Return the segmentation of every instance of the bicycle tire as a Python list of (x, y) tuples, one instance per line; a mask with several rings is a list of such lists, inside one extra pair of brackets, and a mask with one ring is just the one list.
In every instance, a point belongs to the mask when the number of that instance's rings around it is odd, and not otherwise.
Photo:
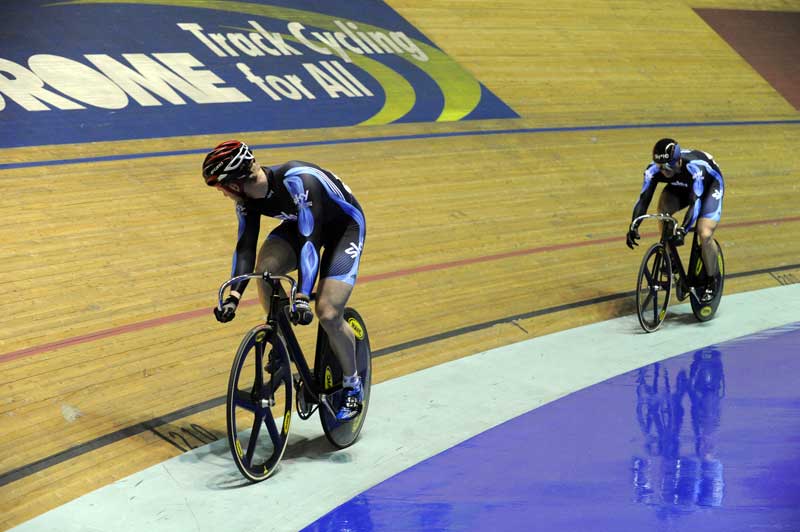
[[(718, 257), (717, 259), (718, 265), (716, 277), (717, 286), (717, 290), (712, 299), (706, 302), (702, 302), (693, 294), (690, 299), (691, 307), (694, 315), (697, 320), (703, 322), (711, 320), (715, 316), (721, 300), (724, 286), (724, 273), (725, 269), (722, 248), (716, 238), (715, 241), (718, 251)], [(701, 256), (700, 255), (698, 264), (704, 269)]]
[[(371, 377), (372, 373), (371, 354), (368, 332), (362, 317), (354, 309), (347, 307), (344, 313), (344, 320), (353, 328), (356, 339), (356, 348), (357, 370), (361, 378), (364, 395), (361, 412), (354, 418), (348, 421), (340, 421), (322, 404), (319, 409), (321, 424), (326, 437), (331, 444), (340, 450), (354, 444), (364, 425), (368, 408), (371, 389)], [(327, 395), (330, 406), (334, 412), (338, 411), (343, 399), (341, 390), (342, 374), (341, 367), (328, 342), (327, 336), (321, 329), (318, 338), (317, 358), (315, 362), (315, 371), (317, 379), (323, 390), (336, 390)]]
[[(234, 358), (229, 379), (226, 404), (226, 419), (228, 442), (233, 459), (242, 475), (252, 482), (263, 481), (275, 472), (286, 448), (291, 421), (292, 401), (292, 371), (285, 343), (268, 325), (262, 324), (251, 329), (244, 337)], [(273, 410), (281, 411), (281, 415), (276, 423)], [(274, 404), (268, 403), (271, 397)]]
[[(664, 244), (660, 242), (652, 245), (644, 255), (637, 278), (636, 299), (637, 317), (642, 328), (648, 333), (656, 331), (664, 321), (669, 303), (672, 284), (672, 267), (669, 255)], [(663, 293), (661, 302), (659, 305), (659, 293)]]

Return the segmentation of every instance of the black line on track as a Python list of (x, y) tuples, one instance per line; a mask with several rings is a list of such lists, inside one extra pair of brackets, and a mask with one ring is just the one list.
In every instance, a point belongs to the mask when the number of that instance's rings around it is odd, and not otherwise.
[(75, 446), (55, 454), (0, 475), (0, 487), (21, 479), (53, 466), (124, 439), (148, 431), (153, 431), (157, 427), (215, 407), (225, 403), (225, 397), (218, 397), (174, 411), (163, 416), (157, 417), (119, 430)]

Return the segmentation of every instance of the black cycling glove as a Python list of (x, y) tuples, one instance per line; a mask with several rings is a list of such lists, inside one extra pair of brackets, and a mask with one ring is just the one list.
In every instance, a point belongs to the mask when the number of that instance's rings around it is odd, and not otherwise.
[(235, 317), (235, 313), (239, 303), (239, 298), (233, 295), (229, 295), (223, 303), (222, 308), (216, 307), (213, 310), (215, 316), (218, 321), (223, 323), (231, 321)]

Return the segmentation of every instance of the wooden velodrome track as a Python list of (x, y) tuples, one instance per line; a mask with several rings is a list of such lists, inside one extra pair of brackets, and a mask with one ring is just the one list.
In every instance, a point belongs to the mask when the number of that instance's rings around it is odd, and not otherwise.
[[(624, 235), (652, 143), (664, 135), (715, 154), (728, 185), (719, 237), (726, 254), (729, 294), (800, 280), (800, 216), (798, 210), (800, 134), (799, 113), (692, 11), (693, 7), (790, 10), (789, 2), (735, 1), (660, 2), (657, 18), (649, 1), (603, 2), (389, 0), (392, 6), (517, 112), (521, 119), (240, 134), (250, 145), (270, 145), (255, 152), (263, 165), (298, 158), (331, 168), (349, 184), (366, 210), (368, 233), (360, 277), (352, 301), (370, 326), (376, 383), (497, 346), (634, 312), (631, 294), (644, 246), (631, 253), (624, 245)], [(157, 155), (0, 170), (2, 216), (0, 334), (0, 526), (3, 530), (96, 488), (225, 434), (223, 396), (233, 353), (242, 334), (261, 318), (251, 289), (234, 322), (219, 325), (210, 314), (217, 288), (228, 274), (237, 225), (230, 202), (202, 184), (198, 169), (204, 152), (223, 138), (218, 135), (6, 150), (2, 162), (32, 162), (124, 155)], [(643, 227), (644, 242), (654, 239), (655, 227)], [(309, 348), (311, 327), (301, 337)], [(640, 334), (634, 318), (629, 333)], [(158, 156), (185, 149), (186, 155)]]

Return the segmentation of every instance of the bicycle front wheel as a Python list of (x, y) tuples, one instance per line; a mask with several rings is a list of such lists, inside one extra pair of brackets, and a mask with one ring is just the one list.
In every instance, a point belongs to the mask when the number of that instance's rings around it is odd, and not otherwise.
[(671, 260), (663, 243), (656, 243), (647, 251), (642, 261), (637, 278), (636, 303), (639, 323), (646, 332), (653, 332), (658, 329), (665, 319), (670, 297), (672, 281), (672, 273)]
[(250, 330), (243, 339), (234, 359), (229, 379), (227, 398), (227, 432), (230, 449), (235, 463), (243, 476), (253, 482), (261, 481), (273, 474), (286, 448), (291, 419), (292, 397), (292, 374), (286, 347), (279, 335), (266, 325), (260, 325)]
[[(344, 313), (344, 319), (354, 331), (356, 342), (356, 355), (357, 371), (361, 379), (364, 395), (361, 412), (350, 421), (340, 421), (323, 404), (319, 409), (322, 427), (327, 438), (331, 444), (340, 449), (353, 445), (359, 435), (365, 421), (369, 402), (371, 386), (371, 353), (368, 333), (363, 319), (354, 309), (347, 307)], [(324, 332), (321, 328), (318, 337), (317, 358), (315, 362), (315, 371), (317, 379), (326, 395), (326, 400), (334, 413), (341, 407), (343, 400), (341, 366), (331, 348)]]

